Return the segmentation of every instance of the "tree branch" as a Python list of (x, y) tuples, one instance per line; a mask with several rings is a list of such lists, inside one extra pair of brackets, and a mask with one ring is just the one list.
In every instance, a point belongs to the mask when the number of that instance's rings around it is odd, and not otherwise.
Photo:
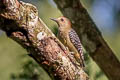
[(117, 73), (120, 73), (120, 64), (119, 60), (118, 60), (113, 52), (107, 44), (103, 38), (100, 32), (97, 28), (95, 24), (92, 20), (88, 14), (87, 10), (82, 5), (80, 1), (81, 0), (54, 0), (58, 7), (60, 9), (64, 16), (68, 17), (72, 21), (73, 27), (77, 32), (78, 33), (83, 45), (87, 51), (93, 59), (99, 66), (104, 72), (110, 80), (120, 80), (120, 74)]
[(16, 41), (17, 42), (28, 51), (29, 55), (30, 56), (35, 60), (46, 70), (53, 80), (55, 79), (58, 80), (88, 80), (88, 76), (87, 75), (81, 67), (75, 66), (71, 60), (76, 61), (70, 57), (69, 58), (69, 53), (62, 44), (47, 27), (38, 16), (38, 12), (35, 6), (32, 5), (27, 3), (21, 2), (20, 3), (16, 0), (2, 0), (0, 3), (0, 29), (1, 29), (6, 32), (7, 36)]

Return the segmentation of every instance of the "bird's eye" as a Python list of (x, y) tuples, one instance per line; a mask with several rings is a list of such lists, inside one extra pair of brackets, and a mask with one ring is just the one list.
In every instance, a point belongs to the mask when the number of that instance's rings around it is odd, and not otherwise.
[(61, 18), (61, 21), (63, 21), (65, 20)]

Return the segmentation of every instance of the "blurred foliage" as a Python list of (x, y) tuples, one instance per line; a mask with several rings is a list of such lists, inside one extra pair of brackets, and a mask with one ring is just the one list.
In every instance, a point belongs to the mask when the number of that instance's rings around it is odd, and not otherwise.
[[(40, 67), (41, 66), (32, 60), (27, 60), (22, 64), (24, 64), (22, 68), (21, 72), (20, 72), (17, 74), (11, 74), (11, 80), (51, 80), (48, 76), (46, 72), (44, 71), (42, 71), (44, 70)], [(23, 56), (22, 57), (23, 59)]]
[[(44, 70), (40, 67), (39, 66), (35, 61), (28, 56), (26, 50), (25, 50), (18, 44), (12, 40), (10, 39), (3, 33), (0, 37), (0, 72), (0, 80), (30, 80), (50, 80), (50, 79)], [(57, 25), (52, 21), (48, 18), (52, 18), (62, 16), (62, 15), (58, 9), (57, 9), (55, 4), (51, 1), (53, 0), (24, 0), (22, 1), (28, 2), (33, 4), (37, 7), (39, 11), (39, 15), (40, 17), (54, 33), (56, 35), (58, 30), (57, 27)], [(89, 75), (90, 76), (90, 80), (108, 80), (104, 74), (96, 64), (91, 58), (88, 54), (88, 53), (85, 52), (86, 71)], [(120, 49), (120, 39), (119, 34), (120, 36), (120, 31), (119, 29), (115, 29), (117, 30), (111, 33), (107, 33), (111, 35), (106, 35), (106, 34), (106, 32), (102, 30), (104, 30), (104, 26), (101, 30), (104, 34), (103, 35), (105, 39), (115, 53), (119, 60), (120, 60), (120, 53), (119, 55)], [(99, 0), (83, 0), (84, 7), (85, 6), (88, 10), (91, 15), (92, 8), (91, 7), (92, 5), (93, 7), (94, 1), (101, 1)], [(116, 17), (119, 17), (120, 14), (117, 14)], [(102, 17), (104, 15), (103, 13)], [(116, 28), (115, 26), (114, 28)], [(119, 20), (118, 21), (119, 23)], [(109, 30), (109, 27), (108, 28)]]

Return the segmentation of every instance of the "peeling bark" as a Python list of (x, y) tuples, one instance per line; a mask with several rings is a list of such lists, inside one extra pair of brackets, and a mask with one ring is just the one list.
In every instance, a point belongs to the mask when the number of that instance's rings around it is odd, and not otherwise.
[(46, 70), (53, 80), (89, 80), (88, 76), (87, 75), (84, 71), (83, 69), (78, 66), (75, 66), (71, 60), (74, 60), (72, 61), (77, 62), (69, 56), (69, 51), (65, 49), (65, 48), (62, 44), (47, 27), (38, 16), (38, 12), (35, 6), (32, 5), (27, 3), (21, 2), (20, 3), (15, 0), (2, 0), (0, 3), (0, 29), (6, 32), (7, 36), (16, 41), (17, 42), (28, 51), (29, 55), (30, 56), (35, 60)]
[(106, 75), (109, 79), (110, 80), (120, 80), (120, 74), (117, 73), (120, 73), (120, 64), (119, 60), (118, 60), (113, 52), (107, 44), (103, 38), (100, 32), (97, 28), (95, 24), (90, 17), (87, 11), (81, 3), (80, 0), (54, 0), (58, 7), (60, 9), (64, 16), (68, 17), (71, 21), (73, 25), (73, 27), (76, 31), (78, 33), (83, 45), (86, 50), (90, 55), (95, 62), (96, 62)]

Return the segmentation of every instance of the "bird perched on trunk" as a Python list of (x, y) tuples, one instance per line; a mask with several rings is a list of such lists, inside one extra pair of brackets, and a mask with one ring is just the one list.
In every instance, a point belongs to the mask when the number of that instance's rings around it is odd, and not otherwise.
[(60, 17), (56, 19), (54, 18), (51, 19), (56, 22), (58, 25), (58, 37), (63, 44), (68, 47), (70, 51), (74, 53), (74, 56), (76, 60), (80, 65), (82, 67), (86, 66), (84, 64), (84, 59), (82, 47), (80, 40), (77, 34), (73, 28), (72, 30), (72, 26), (71, 23), (69, 19), (65, 17)]

